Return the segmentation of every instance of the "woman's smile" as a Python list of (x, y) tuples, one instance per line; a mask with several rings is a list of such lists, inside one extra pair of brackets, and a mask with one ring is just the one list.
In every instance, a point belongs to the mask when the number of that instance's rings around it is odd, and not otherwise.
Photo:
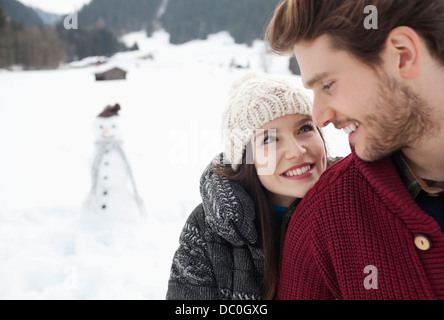
[(293, 180), (302, 180), (307, 178), (313, 175), (313, 173), (315, 165), (314, 163), (303, 163), (303, 164), (295, 166), (294, 166), (283, 173), (280, 176), (286, 179)]

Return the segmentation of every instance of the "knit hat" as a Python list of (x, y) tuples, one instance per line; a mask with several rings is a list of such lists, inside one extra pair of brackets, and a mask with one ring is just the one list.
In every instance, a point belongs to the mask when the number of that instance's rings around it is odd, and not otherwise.
[(96, 117), (103, 117), (105, 118), (114, 116), (118, 116), (118, 113), (121, 108), (119, 104), (117, 104), (113, 106), (108, 106)]
[(270, 122), (285, 115), (298, 114), (312, 116), (312, 104), (309, 98), (299, 89), (292, 84), (281, 79), (277, 79), (270, 76), (253, 73), (248, 73), (242, 78), (234, 82), (230, 90), (230, 94), (227, 108), (224, 113), (222, 123), (223, 135), (223, 139), (225, 147), (225, 157), (229, 162), (233, 170), (237, 170), (238, 166), (242, 163), (242, 157), (247, 145), (253, 136), (253, 132)]

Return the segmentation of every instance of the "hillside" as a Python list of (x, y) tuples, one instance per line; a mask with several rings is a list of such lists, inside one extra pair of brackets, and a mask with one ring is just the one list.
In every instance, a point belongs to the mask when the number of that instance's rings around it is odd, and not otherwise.
[(79, 11), (79, 19), (83, 26), (106, 26), (119, 34), (146, 29), (149, 36), (157, 28), (164, 28), (170, 35), (171, 43), (178, 44), (197, 39), (206, 39), (207, 35), (222, 31), (229, 31), (237, 43), (245, 43), (250, 44), (256, 39), (261, 39), (265, 26), (279, 0), (221, 0), (215, 1), (199, 0), (94, 0)]
[(179, 44), (198, 39), (207, 39), (209, 35), (222, 31), (228, 31), (236, 43), (252, 45), (254, 40), (263, 38), (264, 29), (279, 0), (220, 0), (216, 1), (202, 0), (93, 0), (78, 12), (78, 29), (72, 30), (64, 29), (63, 16), (48, 15), (43, 12), (28, 7), (15, 0), (0, 0), (0, 10), (5, 14), (0, 24), (0, 69), (14, 65), (19, 65), (26, 69), (54, 68), (62, 63), (93, 56), (103, 55), (110, 56), (117, 52), (129, 50), (119, 42), (118, 37), (133, 31), (145, 30), (149, 37), (155, 31), (163, 28), (170, 36), (170, 43)]
[(151, 30), (153, 21), (156, 17), (156, 14), (161, 4), (162, 0), (94, 0), (83, 7), (79, 13), (79, 20), (83, 26), (105, 26), (120, 34), (146, 29)]
[(36, 69), (57, 68), (64, 59), (65, 56), (60, 42), (53, 28), (39, 25), (35, 26), (30, 25), (26, 26), (13, 20), (10, 13), (4, 13), (0, 6), (0, 68), (4, 68), (12, 66), (20, 66), (26, 69)]
[(104, 55), (109, 56), (117, 52), (128, 50), (125, 46), (118, 41), (117, 36), (113, 31), (103, 26), (85, 28), (81, 26), (76, 30), (66, 30), (63, 26), (63, 16), (49, 14), (41, 10), (30, 8), (15, 0), (0, 0), (0, 68), (25, 69), (54, 69), (64, 63), (90, 56)]
[(0, 6), (3, 10), (6, 17), (25, 26), (40, 26), (44, 24), (42, 20), (35, 11), (31, 8), (26, 6), (19, 2), (15, 0), (0, 0)]
[(43, 22), (45, 25), (49, 25), (53, 26), (60, 22), (64, 16), (62, 15), (55, 14), (46, 12), (42, 10), (37, 8), (33, 8), (33, 9)]
[(237, 43), (243, 43), (250, 44), (256, 39), (262, 39), (264, 28), (272, 14), (279, 0), (220, 0), (216, 1), (198, 0), (170, 0), (167, 8), (161, 20), (162, 26), (171, 35), (170, 42), (177, 44), (182, 43), (194, 39), (204, 39), (210, 34), (222, 31), (228, 31), (233, 37)]

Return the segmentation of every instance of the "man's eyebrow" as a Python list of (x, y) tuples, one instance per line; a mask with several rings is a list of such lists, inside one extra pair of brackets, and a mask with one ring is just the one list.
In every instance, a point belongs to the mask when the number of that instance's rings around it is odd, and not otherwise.
[(328, 76), (329, 76), (330, 73), (328, 72), (324, 72), (316, 75), (310, 80), (305, 83), (305, 87), (308, 89), (310, 89), (318, 82), (322, 80)]

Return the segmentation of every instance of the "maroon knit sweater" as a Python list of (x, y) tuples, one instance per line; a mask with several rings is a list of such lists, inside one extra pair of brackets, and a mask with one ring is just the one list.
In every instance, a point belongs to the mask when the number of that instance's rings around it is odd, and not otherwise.
[[(289, 225), (284, 248), (281, 275), (278, 291), (277, 299), (444, 299), (444, 235), (435, 220), (419, 208), (406, 189), (390, 157), (374, 163), (363, 162), (353, 152), (351, 155), (329, 168), (323, 175), (319, 181), (300, 203)], [(415, 246), (414, 239), (419, 234), (425, 235), (430, 239), (431, 247), (428, 251), (422, 251)], [(372, 277), (373, 288), (363, 284)]]

